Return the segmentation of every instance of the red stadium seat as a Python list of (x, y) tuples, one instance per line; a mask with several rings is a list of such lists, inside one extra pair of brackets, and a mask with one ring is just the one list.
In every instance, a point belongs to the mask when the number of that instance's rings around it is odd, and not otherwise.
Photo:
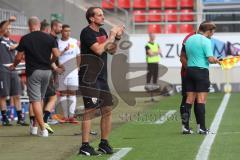
[(164, 8), (177, 8), (177, 0), (165, 0), (164, 3)]
[(143, 10), (134, 10), (133, 12), (134, 18), (134, 22), (145, 22), (146, 20), (146, 15), (136, 15), (139, 14), (145, 14), (145, 11)]
[(148, 21), (151, 22), (157, 22), (162, 21), (162, 18), (160, 12), (161, 14), (161, 10), (157, 10), (153, 9), (151, 10), (149, 10)]
[(172, 9), (169, 9), (165, 10), (165, 15), (166, 13), (164, 20), (170, 22), (176, 22), (177, 20), (177, 14), (176, 13), (177, 11)]
[(118, 0), (118, 7), (121, 8), (130, 9), (131, 7), (131, 5), (130, 0)]
[(20, 35), (12, 35), (11, 34), (10, 39), (15, 41), (17, 42), (20, 42), (20, 40), (22, 36)]
[(194, 0), (180, 0), (180, 7), (183, 8), (194, 8)]
[(134, 0), (133, 3), (133, 8), (136, 9), (146, 9), (147, 4), (146, 6), (146, 0)]
[(149, 6), (148, 4), (149, 8), (156, 9), (161, 9), (162, 5), (162, 0), (149, 0)]
[(161, 33), (161, 25), (155, 24), (149, 24), (148, 27), (148, 32), (151, 33)]
[(194, 15), (192, 14), (188, 14), (194, 11), (190, 9), (183, 9), (181, 10), (180, 21), (193, 21), (194, 19)]
[(169, 25), (165, 25), (164, 28), (164, 33), (177, 33), (177, 25), (175, 24), (167, 24)]
[(180, 27), (180, 33), (190, 33), (194, 31), (194, 28), (192, 24), (181, 24)]
[(116, 0), (102, 0), (102, 8), (107, 9), (113, 9), (114, 7), (114, 1)]

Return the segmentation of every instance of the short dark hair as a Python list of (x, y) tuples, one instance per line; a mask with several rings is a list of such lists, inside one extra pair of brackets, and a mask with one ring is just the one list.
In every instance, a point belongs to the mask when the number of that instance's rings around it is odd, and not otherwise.
[(45, 18), (41, 23), (40, 31), (41, 30), (42, 31), (46, 29), (46, 28), (50, 26), (50, 25)]
[(56, 19), (55, 19), (51, 21), (51, 28), (54, 28), (52, 27), (60, 23), (61, 25), (62, 22)]
[(63, 26), (62, 24), (62, 29), (69, 28), (71, 28), (70, 25), (66, 24), (64, 24)]
[(88, 8), (88, 9), (86, 13), (86, 18), (89, 24), (91, 23), (90, 17), (91, 18), (92, 16), (93, 18), (95, 14), (94, 10), (98, 8), (99, 9), (103, 9), (100, 7), (92, 7)]
[(199, 31), (205, 32), (208, 31), (216, 30), (216, 25), (211, 21), (204, 21), (200, 24), (199, 28)]
[(5, 20), (0, 23), (0, 27), (1, 29), (4, 25), (4, 24), (8, 22), (8, 20)]

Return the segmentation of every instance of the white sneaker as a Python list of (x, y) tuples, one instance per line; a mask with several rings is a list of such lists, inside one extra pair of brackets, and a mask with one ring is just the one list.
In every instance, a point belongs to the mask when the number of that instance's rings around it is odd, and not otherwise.
[(43, 129), (45, 130), (41, 130), (39, 133), (39, 136), (44, 137), (48, 137), (48, 130), (47, 129)]
[(38, 127), (36, 127), (30, 126), (30, 135), (37, 135), (38, 131)]
[(198, 134), (206, 135), (210, 133), (209, 129), (206, 129), (204, 130), (200, 128)]
[(54, 125), (59, 123), (59, 121), (53, 119), (49, 119), (47, 123), (51, 125)]
[(182, 127), (182, 134), (193, 134), (194, 133), (190, 128), (188, 129), (183, 126)]

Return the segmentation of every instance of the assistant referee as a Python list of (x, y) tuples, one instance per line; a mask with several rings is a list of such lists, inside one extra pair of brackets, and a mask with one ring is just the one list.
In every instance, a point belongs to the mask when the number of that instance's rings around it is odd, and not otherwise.
[(187, 112), (189, 112), (187, 119), (186, 127), (190, 132), (189, 123), (191, 107), (194, 102), (195, 98), (197, 98), (197, 105), (196, 109), (198, 113), (197, 115), (200, 123), (200, 129), (196, 133), (203, 134), (207, 134), (208, 132), (205, 125), (205, 108), (206, 100), (209, 90), (210, 85), (209, 74), (209, 63), (219, 63), (218, 59), (213, 56), (213, 52), (211, 42), (210, 40), (216, 29), (216, 25), (210, 21), (205, 21), (200, 25), (198, 33), (192, 36), (187, 40), (185, 45), (186, 49), (187, 61), (187, 71), (186, 84), (187, 98), (185, 106)]

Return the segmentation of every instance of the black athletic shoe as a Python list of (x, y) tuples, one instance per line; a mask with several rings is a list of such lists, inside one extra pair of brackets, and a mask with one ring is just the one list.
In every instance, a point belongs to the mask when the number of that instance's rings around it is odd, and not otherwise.
[(193, 129), (188, 128), (190, 129), (188, 129), (184, 127), (182, 127), (182, 134), (192, 134), (195, 133), (191, 130)]
[(29, 126), (29, 124), (28, 124), (23, 120), (18, 120), (17, 123), (18, 125), (25, 126)]
[(209, 132), (209, 129), (206, 129), (204, 130), (200, 128), (198, 132), (198, 134), (206, 135), (209, 134), (210, 130)]
[(96, 152), (92, 146), (88, 145), (83, 145), (80, 147), (79, 154), (80, 154), (88, 156), (95, 156), (100, 155), (100, 154)]
[(3, 127), (4, 126), (12, 126), (12, 125), (9, 121), (8, 119), (4, 120), (2, 122)]
[(112, 148), (107, 141), (105, 142), (100, 142), (98, 151), (99, 151), (105, 154), (113, 154), (113, 149)]

